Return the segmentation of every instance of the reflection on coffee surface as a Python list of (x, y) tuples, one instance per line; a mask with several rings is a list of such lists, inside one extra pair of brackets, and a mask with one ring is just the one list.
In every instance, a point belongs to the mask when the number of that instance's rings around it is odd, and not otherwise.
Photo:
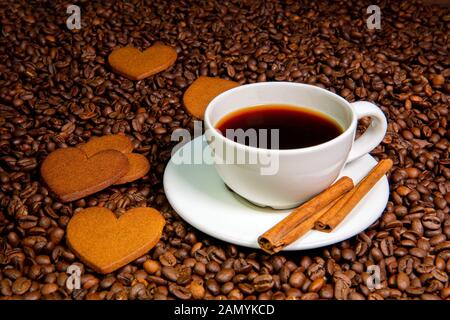
[(335, 120), (324, 114), (306, 108), (289, 105), (269, 104), (244, 108), (233, 112), (220, 119), (216, 127), (225, 136), (235, 141), (246, 145), (271, 149), (294, 149), (314, 146), (328, 141), (333, 139), (340, 135), (343, 131), (341, 127)]

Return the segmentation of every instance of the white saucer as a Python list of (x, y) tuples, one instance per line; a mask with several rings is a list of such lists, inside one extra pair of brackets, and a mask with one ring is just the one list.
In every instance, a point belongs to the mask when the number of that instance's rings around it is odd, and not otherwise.
[[(180, 159), (180, 153), (192, 147), (197, 152), (208, 148), (203, 137), (198, 137), (185, 145), (177, 151), (167, 165), (164, 175), (164, 189), (167, 197), (174, 210), (187, 222), (202, 232), (224, 241), (246, 247), (259, 248), (256, 238), (285, 217), (292, 210), (277, 210), (255, 206), (228, 189), (216, 172), (213, 164), (178, 164)], [(376, 221), (382, 213), (387, 203), (389, 194), (389, 185), (386, 177), (383, 177), (335, 230), (330, 233), (325, 233), (313, 230), (309, 232), (297, 241), (288, 246), (284, 250), (300, 250), (316, 248), (333, 244), (349, 238), (363, 231)], [(345, 166), (341, 175), (349, 176), (354, 180), (355, 184), (363, 178), (377, 162), (371, 155), (366, 155)]]

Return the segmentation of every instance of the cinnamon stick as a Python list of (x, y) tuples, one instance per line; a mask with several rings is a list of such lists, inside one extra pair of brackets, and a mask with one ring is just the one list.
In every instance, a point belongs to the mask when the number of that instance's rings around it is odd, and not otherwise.
[(329, 209), (334, 202), (344, 194), (353, 188), (353, 182), (351, 178), (347, 177), (342, 177), (328, 188), (310, 200), (306, 202), (297, 208), (285, 218), (258, 238), (258, 242), (261, 248), (268, 253), (272, 254), (277, 252), (297, 239), (307, 231), (306, 228), (309, 224), (311, 229), (318, 217), (318, 212), (325, 213), (324, 209)]
[(314, 229), (325, 232), (331, 232), (352, 210), (360, 201), (386, 173), (392, 166), (393, 162), (389, 159), (385, 159), (380, 161), (358, 185), (346, 194), (338, 201), (315, 222)]

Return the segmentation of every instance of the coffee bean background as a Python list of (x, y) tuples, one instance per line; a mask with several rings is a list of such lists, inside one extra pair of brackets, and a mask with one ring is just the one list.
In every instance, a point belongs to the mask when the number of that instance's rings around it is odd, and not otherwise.
[[(81, 30), (67, 30), (66, 1), (1, 0), (0, 25), (0, 298), (5, 299), (369, 299), (448, 299), (450, 295), (449, 277), (450, 269), (450, 180), (449, 137), (450, 62), (449, 49), (450, 11), (448, 7), (427, 6), (415, 1), (380, 1), (382, 30), (367, 30), (367, 7), (377, 1), (138, 1), (71, 1), (81, 7)], [(237, 247), (206, 236), (183, 222), (169, 206), (162, 189), (162, 175), (173, 145), (169, 135), (177, 128), (193, 128), (193, 119), (184, 111), (181, 101), (186, 87), (200, 75), (219, 77), (245, 83), (264, 81), (289, 81), (313, 84), (331, 90), (351, 101), (362, 99), (377, 103), (389, 119), (388, 133), (372, 154), (379, 159), (390, 157), (395, 163), (389, 178), (391, 193), (386, 210), (375, 224), (354, 238), (322, 249), (267, 256), (260, 251)], [(39, 176), (39, 166), (48, 153), (58, 148), (73, 146), (92, 137), (123, 131), (133, 139), (136, 152), (146, 155), (151, 162), (151, 171), (145, 178), (123, 186), (113, 186), (92, 196), (63, 205), (42, 183)], [(163, 212), (167, 222), (161, 241), (145, 256), (111, 274), (100, 276), (82, 264), (65, 244), (65, 229), (72, 215), (84, 208), (97, 205), (108, 207), (119, 214), (134, 206), (154, 206)], [(133, 82), (111, 72), (106, 60), (113, 48), (129, 45), (144, 49), (156, 42), (161, 41), (176, 48), (179, 58), (170, 69), (142, 81)], [(81, 289), (67, 289), (67, 269), (72, 263), (82, 268)], [(381, 282), (375, 291), (366, 286), (371, 264), (380, 267)], [(361, 121), (360, 130), (369, 122)]]

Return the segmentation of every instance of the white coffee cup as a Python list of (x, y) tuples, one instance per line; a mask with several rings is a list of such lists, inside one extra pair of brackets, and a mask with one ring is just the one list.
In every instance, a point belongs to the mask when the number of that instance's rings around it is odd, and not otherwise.
[[(266, 82), (239, 86), (221, 94), (210, 102), (204, 114), (205, 133), (209, 146), (213, 149), (216, 171), (227, 186), (242, 197), (260, 206), (269, 206), (276, 209), (291, 208), (298, 205), (322, 191), (335, 181), (345, 164), (358, 158), (369, 152), (381, 142), (387, 129), (387, 121), (382, 111), (375, 105), (369, 102), (358, 102), (350, 103), (341, 97), (327, 90), (311, 85), (286, 82)], [(296, 106), (316, 111), (334, 119), (344, 130), (338, 137), (321, 144), (305, 148), (282, 150), (266, 149), (243, 145), (225, 137), (215, 127), (222, 118), (231, 112), (248, 107), (270, 104), (280, 104)], [(358, 118), (371, 116), (372, 122), (364, 134), (355, 141)], [(230, 152), (245, 154), (246, 159), (258, 159), (257, 163), (227, 163), (227, 157)], [(276, 170), (268, 170), (277, 167)]]

